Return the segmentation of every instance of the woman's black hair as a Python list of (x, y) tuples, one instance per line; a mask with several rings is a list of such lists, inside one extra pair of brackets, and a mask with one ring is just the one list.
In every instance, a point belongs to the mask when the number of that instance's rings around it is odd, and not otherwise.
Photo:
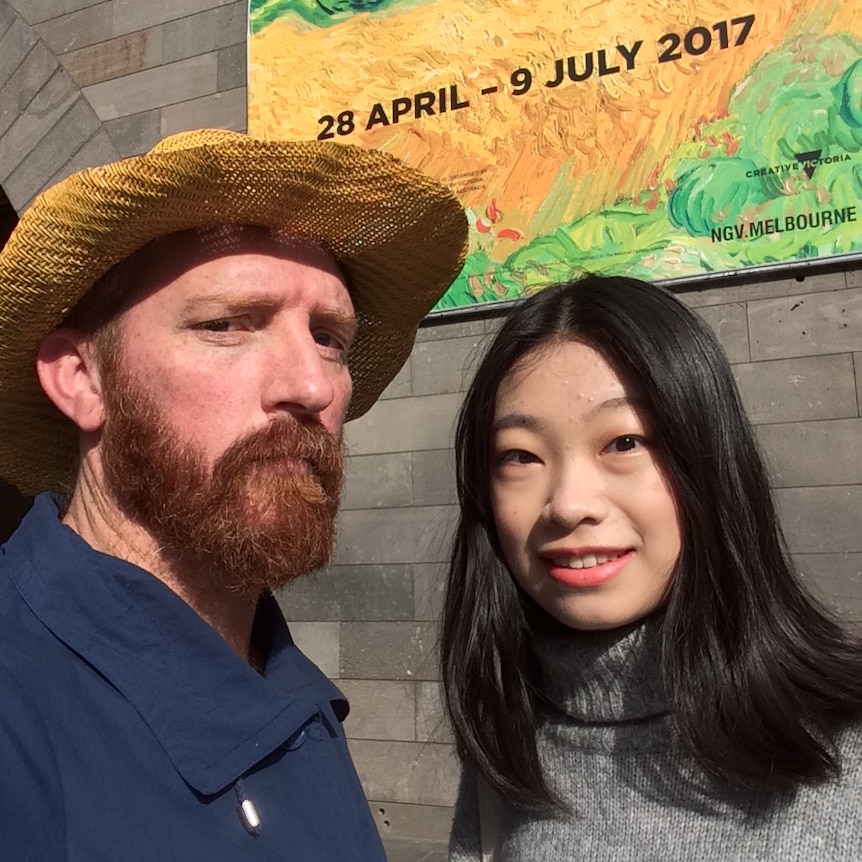
[(538, 674), (529, 645), (530, 621), (537, 608), (508, 575), (496, 533), (489, 497), (491, 429), (499, 383), (518, 362), (538, 349), (571, 339), (595, 348), (642, 400), (653, 446), (675, 497), (683, 540), (665, 604), (662, 628), (662, 683), (681, 743), (711, 776), (777, 790), (830, 779), (839, 769), (833, 735), (862, 716), (862, 645), (806, 592), (795, 575), (783, 542), (765, 470), (725, 355), (709, 327), (667, 290), (628, 278), (591, 276), (547, 289), (520, 303), (507, 317), (480, 365), (458, 416), (455, 450), (460, 515), (451, 558), (441, 632), (442, 679), (459, 755), (513, 805), (542, 808), (558, 804), (541, 770), (536, 743), (540, 704)]

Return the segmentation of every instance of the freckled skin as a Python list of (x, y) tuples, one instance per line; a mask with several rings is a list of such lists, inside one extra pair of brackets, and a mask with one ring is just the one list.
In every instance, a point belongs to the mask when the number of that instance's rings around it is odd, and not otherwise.
[[(491, 457), (491, 499), (496, 527), (508, 568), (520, 585), (546, 610), (567, 626), (580, 629), (609, 629), (638, 620), (660, 605), (681, 547), (681, 535), (673, 496), (652, 450), (648, 431), (631, 401), (637, 393), (630, 393), (599, 353), (584, 344), (570, 341), (543, 351), (538, 358), (530, 357), (503, 380), (498, 391)], [(598, 586), (574, 587), (550, 576), (551, 559), (599, 552), (628, 557), (617, 574)]]

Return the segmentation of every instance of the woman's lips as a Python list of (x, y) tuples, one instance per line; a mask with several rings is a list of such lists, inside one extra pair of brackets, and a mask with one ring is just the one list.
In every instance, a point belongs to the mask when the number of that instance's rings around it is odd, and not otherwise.
[(600, 585), (610, 580), (619, 574), (633, 556), (633, 550), (607, 550), (582, 553), (558, 553), (542, 556), (542, 561), (545, 565), (550, 577), (561, 584), (572, 587), (592, 587)]

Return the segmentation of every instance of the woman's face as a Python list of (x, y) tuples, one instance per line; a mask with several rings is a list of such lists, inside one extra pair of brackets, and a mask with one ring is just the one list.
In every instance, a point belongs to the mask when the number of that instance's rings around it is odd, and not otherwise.
[(661, 603), (681, 548), (681, 533), (673, 495), (662, 473), (648, 431), (638, 412), (637, 393), (631, 392), (597, 351), (579, 342), (566, 341), (527, 355), (503, 380), (497, 393), (491, 441), (490, 495), (497, 532), (509, 570), (524, 590), (551, 615), (571, 628), (592, 630), (616, 628), (644, 617)]

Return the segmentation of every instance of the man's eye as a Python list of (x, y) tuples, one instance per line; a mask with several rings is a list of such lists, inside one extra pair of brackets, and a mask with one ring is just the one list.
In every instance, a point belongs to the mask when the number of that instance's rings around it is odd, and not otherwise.
[(612, 440), (606, 447), (606, 451), (619, 453), (630, 452), (636, 450), (644, 445), (643, 439), (635, 435), (623, 435)]
[(218, 320), (207, 321), (200, 325), (200, 328), (207, 331), (216, 332), (226, 332), (230, 331), (233, 322), (229, 319), (216, 319)]

